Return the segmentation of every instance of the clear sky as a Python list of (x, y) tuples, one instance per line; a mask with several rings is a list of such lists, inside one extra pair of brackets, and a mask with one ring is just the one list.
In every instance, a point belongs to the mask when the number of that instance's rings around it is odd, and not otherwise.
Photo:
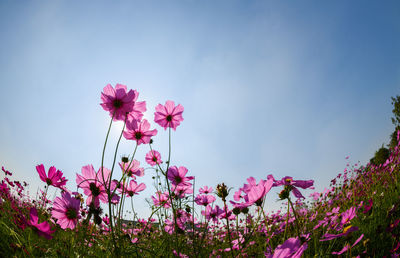
[[(191, 1), (0, 1), (0, 76), (1, 80), (0, 109), (0, 163), (14, 173), (15, 179), (24, 180), (31, 184), (31, 194), (43, 185), (34, 167), (42, 162), (46, 168), (53, 165), (64, 172), (70, 189), (75, 189), (75, 176), (84, 165), (92, 164), (99, 169), (102, 149), (110, 117), (100, 106), (100, 93), (106, 84), (122, 83), (139, 92), (139, 100), (148, 102), (146, 116), (159, 132), (155, 139), (155, 147), (166, 160), (168, 133), (153, 122), (155, 105), (171, 100), (184, 105), (183, 122), (172, 135), (172, 165), (185, 166), (196, 179), (196, 188), (205, 185), (214, 186), (222, 181), (237, 190), (250, 175), (261, 180), (271, 173), (277, 178), (289, 175), (297, 179), (315, 179), (316, 190), (323, 190), (336, 175), (344, 170), (348, 161), (366, 163), (383, 143), (388, 143), (393, 127), (390, 120), (392, 107), (390, 97), (400, 94), (400, 1)], [(140, 213), (147, 214), (143, 199), (153, 193), (151, 171), (146, 169), (146, 175), (137, 182), (146, 182), (148, 189), (135, 200)], [(106, 152), (106, 167), (111, 167), (111, 157), (121, 125), (112, 128), (112, 138)], [(124, 140), (117, 157), (132, 153), (134, 144)], [(140, 146), (137, 156), (142, 165), (147, 166), (143, 160), (149, 146)], [(270, 193), (270, 201), (277, 199), (276, 193)]]

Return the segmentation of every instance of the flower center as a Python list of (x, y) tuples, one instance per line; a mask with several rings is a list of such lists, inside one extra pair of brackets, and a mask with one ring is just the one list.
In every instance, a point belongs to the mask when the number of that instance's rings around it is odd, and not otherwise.
[(100, 193), (100, 191), (99, 187), (97, 187), (95, 183), (90, 183), (89, 187), (91, 192), (93, 196), (97, 197)]
[(142, 139), (142, 133), (140, 132), (135, 132), (135, 139), (138, 140)]
[(72, 219), (72, 220), (77, 218), (77, 211), (73, 208), (67, 208), (67, 209), (66, 213), (65, 213), (68, 219)]
[(117, 99), (116, 98), (113, 102), (113, 106), (118, 109), (119, 108), (122, 106), (123, 102), (121, 100)]
[(182, 178), (178, 176), (175, 176), (174, 178), (177, 183), (178, 184), (182, 182)]
[(152, 161), (157, 162), (157, 157), (153, 156)]
[(46, 181), (47, 185), (52, 185), (52, 183), (51, 179), (47, 178), (46, 177)]
[(128, 194), (131, 198), (134, 194), (134, 192), (132, 191), (128, 191)]
[(167, 115), (166, 118), (167, 121), (170, 122), (172, 121), (172, 115)]

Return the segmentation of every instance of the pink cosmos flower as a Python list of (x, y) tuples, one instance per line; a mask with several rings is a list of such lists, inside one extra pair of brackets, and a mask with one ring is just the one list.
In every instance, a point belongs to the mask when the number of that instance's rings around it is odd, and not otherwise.
[(210, 195), (204, 195), (200, 194), (196, 196), (195, 200), (196, 204), (204, 206), (206, 206), (214, 202), (217, 199), (214, 196)]
[(341, 220), (341, 224), (342, 226), (349, 222), (356, 216), (356, 209), (355, 207), (351, 207), (351, 208), (347, 210), (341, 214), (342, 219)]
[(172, 185), (172, 190), (178, 199), (179, 198), (184, 198), (186, 194), (191, 194), (193, 193), (193, 189), (191, 184), (187, 185)]
[(162, 193), (159, 191), (157, 191), (155, 196), (156, 197), (152, 196), (151, 197), (155, 206), (163, 206), (165, 208), (170, 208), (171, 206), (169, 201), (168, 192)]
[[(133, 197), (133, 195), (137, 195), (139, 191), (140, 192), (146, 189), (146, 185), (144, 183), (140, 183), (139, 186), (135, 180), (131, 180), (128, 185), (125, 185), (124, 193), (129, 197)], [(122, 189), (120, 189), (119, 190), (122, 194)]]
[(179, 104), (178, 106), (175, 106), (175, 102), (169, 100), (165, 102), (165, 106), (158, 104), (156, 107), (155, 117), (154, 121), (157, 123), (166, 130), (168, 126), (169, 127), (176, 131), (176, 128), (180, 123), (183, 119), (182, 114), (184, 110), (183, 106)]
[(43, 164), (36, 166), (36, 169), (39, 175), (40, 179), (48, 185), (52, 185), (59, 188), (66, 185), (67, 180), (63, 177), (63, 173), (59, 170), (58, 170), (53, 166), (50, 167), (48, 172), (48, 176), (47, 177), (46, 172)]
[[(92, 165), (88, 165), (81, 168), (82, 175), (76, 174), (76, 182), (78, 187), (84, 189), (84, 194), (88, 196), (86, 202), (88, 206), (93, 201), (95, 206), (98, 207), (100, 204), (99, 199), (104, 203), (108, 203), (108, 196), (106, 191), (105, 184), (108, 188), (108, 179), (110, 175), (110, 170), (103, 168), (103, 174), (101, 174), (102, 170), (101, 171), (101, 167), (97, 173), (96, 173)], [(104, 175), (104, 180), (102, 179)]]
[(155, 150), (151, 150), (146, 154), (145, 159), (148, 164), (152, 166), (156, 166), (158, 163), (158, 165), (162, 163), (161, 156), (159, 152)]
[(343, 248), (341, 251), (337, 252), (332, 252), (332, 254), (339, 255), (343, 254), (345, 252), (351, 248), (352, 248), (357, 244), (360, 242), (364, 235), (363, 233), (354, 243), (351, 247), (350, 244), (347, 243)]
[(308, 247), (308, 246), (307, 242), (301, 243), (300, 239), (297, 237), (295, 238), (291, 238), (287, 239), (284, 243), (278, 246), (275, 250), (273, 255), (265, 256), (271, 258), (300, 258), (302, 254)]
[(189, 181), (195, 178), (191, 176), (187, 177), (185, 175), (187, 174), (188, 170), (187, 168), (182, 166), (178, 168), (175, 166), (168, 168), (167, 175), (168, 179), (172, 182), (172, 184), (176, 186), (180, 186), (184, 185), (186, 186), (191, 185), (191, 183), (187, 181)]
[(255, 204), (260, 207), (265, 196), (270, 190), (272, 187), (273, 181), (274, 180), (270, 179), (266, 181), (264, 180), (260, 180), (260, 183), (257, 185), (250, 188), (247, 195), (247, 203), (250, 205)]
[(306, 199), (296, 187), (299, 187), (304, 189), (311, 188), (311, 190), (314, 183), (314, 180), (293, 180), (293, 178), (288, 176), (287, 176), (285, 177), (284, 177), (280, 180), (275, 182), (275, 186), (278, 186), (283, 185), (288, 186), (288, 185), (292, 186), (292, 191), (294, 195), (298, 198), (301, 198)]
[[(134, 120), (141, 121), (143, 116), (143, 113), (147, 110), (146, 106), (146, 102), (144, 101), (140, 102), (135, 102), (133, 108), (133, 109), (128, 115), (128, 120)], [(138, 94), (136, 91), (135, 92), (138, 96)]]
[[(132, 163), (130, 162), (125, 163), (121, 162), (119, 164), (124, 174), (125, 172), (128, 176), (133, 178), (134, 179), (136, 178), (135, 175), (139, 177), (145, 176), (144, 175), (144, 169), (140, 167), (140, 162), (134, 159), (133, 158)], [(128, 167), (129, 165), (129, 169)]]
[(127, 86), (120, 84), (116, 84), (115, 89), (109, 84), (103, 88), (103, 92), (101, 94), (101, 98), (102, 102), (101, 105), (105, 111), (109, 111), (111, 116), (114, 121), (120, 120), (124, 121), (128, 113), (132, 112), (138, 95), (137, 91), (131, 90), (127, 91)]
[(53, 206), (52, 215), (57, 220), (57, 224), (59, 224), (62, 229), (71, 228), (69, 229), (74, 229), (80, 217), (79, 209), (80, 205), (80, 201), (72, 196), (67, 192), (62, 193), (62, 198), (58, 197), (54, 200)]
[(156, 129), (150, 130), (150, 123), (145, 119), (143, 119), (143, 120), (139, 122), (135, 120), (131, 120), (127, 121), (125, 130), (123, 133), (124, 137), (129, 140), (135, 140), (139, 146), (141, 143), (146, 144), (150, 142), (151, 137), (156, 135), (157, 134), (157, 130)]
[(213, 209), (211, 206), (207, 206), (205, 210), (206, 211), (201, 211), (202, 214), (206, 216), (207, 220), (208, 220), (212, 219), (214, 223), (218, 222), (218, 218), (224, 213), (224, 210), (219, 207), (220, 206), (216, 205), (215, 206)]
[(199, 189), (199, 193), (208, 194), (212, 193), (213, 192), (213, 188), (212, 187), (204, 186), (204, 187)]
[(49, 224), (46, 221), (41, 223), (38, 223), (38, 215), (37, 211), (35, 207), (32, 207), (30, 210), (30, 221), (28, 221), (28, 225), (33, 227), (39, 236), (42, 236), (46, 238), (47, 239), (51, 239), (54, 237), (50, 235), (56, 231), (54, 230), (52, 231)]
[(344, 233), (336, 234), (332, 234), (328, 233), (324, 234), (322, 239), (318, 240), (321, 241), (329, 241), (334, 239), (337, 238), (349, 235), (350, 233), (358, 230), (358, 227), (354, 226), (350, 226), (346, 228), (345, 228), (343, 232)]

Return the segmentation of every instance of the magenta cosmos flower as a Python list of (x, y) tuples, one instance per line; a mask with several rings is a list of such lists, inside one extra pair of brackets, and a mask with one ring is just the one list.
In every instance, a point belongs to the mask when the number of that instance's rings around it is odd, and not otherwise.
[(199, 193), (208, 194), (212, 193), (213, 192), (213, 188), (212, 187), (204, 186), (204, 187), (199, 189)]
[(123, 173), (126, 173), (128, 177), (132, 177), (133, 179), (137, 178), (135, 176), (141, 177), (144, 176), (144, 169), (140, 167), (140, 162), (134, 159), (130, 163), (129, 161), (126, 163), (120, 162), (119, 164)]
[[(89, 196), (86, 201), (87, 205), (90, 205), (93, 200), (95, 206), (98, 207), (100, 204), (99, 199), (104, 203), (108, 203), (108, 194), (107, 196), (105, 185), (108, 187), (108, 179), (111, 171), (106, 168), (103, 168), (103, 175), (101, 174), (102, 170), (101, 171), (101, 167), (97, 173), (96, 173), (92, 165), (88, 165), (81, 168), (82, 175), (76, 174), (76, 182), (78, 187), (83, 189), (85, 195)], [(104, 180), (102, 179), (104, 175)], [(111, 185), (114, 186), (114, 184)]]
[[(133, 195), (137, 195), (139, 191), (140, 192), (146, 189), (146, 185), (144, 183), (140, 183), (139, 186), (136, 181), (132, 180), (128, 184), (124, 186), (124, 193), (129, 197), (133, 197)], [(120, 189), (119, 190), (122, 194), (122, 189)]]
[(71, 228), (69, 229), (74, 229), (80, 217), (79, 209), (80, 205), (80, 200), (73, 197), (67, 192), (62, 193), (62, 198), (58, 197), (54, 201), (53, 205), (52, 216), (57, 220), (57, 224), (59, 224), (62, 229)]
[(129, 120), (126, 124), (126, 128), (124, 132), (123, 133), (124, 137), (129, 140), (135, 140), (139, 146), (141, 143), (146, 144), (150, 142), (151, 137), (156, 135), (157, 134), (157, 130), (156, 129), (150, 130), (150, 123), (145, 119), (144, 119), (140, 122), (139, 122), (135, 120)]
[(295, 196), (296, 197), (306, 199), (296, 187), (299, 187), (303, 189), (311, 188), (311, 190), (314, 183), (314, 180), (293, 180), (293, 178), (288, 176), (287, 176), (278, 181), (275, 181), (273, 186), (278, 186), (282, 185), (286, 186), (290, 186), (292, 187), (292, 191)]
[(35, 207), (32, 207), (30, 210), (30, 221), (28, 221), (28, 225), (33, 227), (39, 236), (43, 236), (44, 237), (47, 239), (52, 239), (51, 233), (52, 234), (56, 231), (54, 230), (52, 231), (49, 224), (46, 221), (41, 223), (38, 223), (38, 219), (39, 220), (37, 211)]
[(191, 186), (190, 180), (194, 179), (194, 177), (190, 176), (191, 177), (186, 177), (188, 170), (187, 168), (182, 166), (178, 168), (175, 166), (171, 167), (170, 167), (167, 172), (167, 176), (168, 178), (174, 186)]
[(36, 169), (39, 175), (41, 180), (49, 185), (54, 185), (52, 186), (60, 188), (66, 185), (67, 180), (63, 177), (63, 173), (59, 170), (58, 170), (53, 166), (50, 167), (47, 175), (43, 164), (36, 166)]
[(171, 207), (169, 197), (168, 192), (161, 193), (160, 191), (157, 191), (155, 196), (151, 196), (152, 199), (155, 206), (163, 206), (165, 208), (169, 208)]
[(103, 92), (101, 93), (101, 97), (102, 103), (100, 104), (103, 108), (105, 110), (110, 112), (110, 116), (113, 117), (113, 121), (120, 120), (125, 120), (128, 113), (132, 112), (138, 95), (137, 91), (131, 90), (127, 91), (127, 86), (120, 84), (116, 84), (115, 89), (109, 84), (103, 88)]
[(179, 104), (178, 106), (175, 106), (175, 103), (173, 101), (167, 100), (164, 106), (160, 104), (159, 103), (156, 107), (155, 117), (154, 121), (166, 130), (168, 126), (169, 127), (176, 131), (176, 128), (180, 123), (183, 119), (182, 114), (184, 110), (183, 106)]
[(303, 252), (307, 249), (308, 245), (307, 242), (301, 243), (300, 239), (297, 237), (295, 238), (290, 238), (286, 240), (283, 244), (279, 245), (278, 246), (275, 250), (273, 255), (266, 255), (266, 257), (273, 258), (299, 258), (301, 257)]
[(215, 197), (211, 195), (206, 195), (200, 194), (196, 196), (195, 200), (196, 204), (203, 206), (206, 206), (214, 202), (216, 199)]
[(145, 159), (148, 164), (152, 166), (156, 166), (158, 163), (158, 165), (162, 163), (161, 156), (159, 152), (154, 150), (151, 150), (146, 154)]

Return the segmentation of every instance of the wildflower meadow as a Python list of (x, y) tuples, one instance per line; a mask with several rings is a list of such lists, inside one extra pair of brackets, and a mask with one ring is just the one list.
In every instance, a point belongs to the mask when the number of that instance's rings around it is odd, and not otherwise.
[[(27, 183), (13, 180), (12, 169), (3, 167), (0, 188), (0, 256), (7, 257), (238, 257), (400, 257), (400, 162), (399, 131), (394, 132), (390, 146), (383, 157), (377, 153), (370, 163), (349, 165), (333, 179), (325, 191), (305, 196), (304, 189), (314, 189), (313, 178), (274, 177), (271, 173), (259, 181), (252, 177), (243, 178), (244, 185), (236, 190), (222, 182), (211, 182), (207, 185), (197, 186), (195, 178), (188, 167), (175, 163), (171, 156), (173, 138), (179, 131), (180, 124), (184, 122), (184, 106), (169, 99), (154, 108), (154, 121), (145, 120), (143, 114), (147, 109), (145, 101), (139, 101), (139, 91), (128, 89), (125, 85), (105, 86), (100, 97), (102, 109), (109, 115), (109, 127), (104, 129), (105, 137), (100, 164), (84, 164), (75, 178), (66, 178), (55, 164), (42, 164), (39, 160), (36, 167), (37, 175), (44, 184), (36, 200), (26, 193)], [(136, 216), (134, 210), (134, 198), (147, 188), (155, 189), (150, 197), (150, 216), (143, 218)], [(285, 206), (285, 210), (266, 212), (266, 198), (272, 188), (279, 188), (279, 195), (274, 198)], [(152, 139), (157, 136), (158, 130), (168, 130), (169, 151), (161, 154)], [(111, 128), (117, 123), (124, 124), (115, 147), (108, 144)], [(117, 159), (119, 146), (122, 141), (132, 142), (134, 147), (130, 154)], [(148, 148), (144, 158), (147, 164), (140, 164), (136, 152), (138, 148)], [(105, 149), (114, 149), (112, 164), (105, 164)], [(147, 185), (141, 182), (141, 177), (152, 176), (154, 185)], [(76, 188), (70, 190), (66, 186), (67, 181), (76, 182)], [(400, 98), (393, 98), (393, 105), (400, 110)], [(55, 198), (50, 198), (49, 191), (57, 193)], [(126, 216), (126, 210), (131, 210), (134, 216)]]

